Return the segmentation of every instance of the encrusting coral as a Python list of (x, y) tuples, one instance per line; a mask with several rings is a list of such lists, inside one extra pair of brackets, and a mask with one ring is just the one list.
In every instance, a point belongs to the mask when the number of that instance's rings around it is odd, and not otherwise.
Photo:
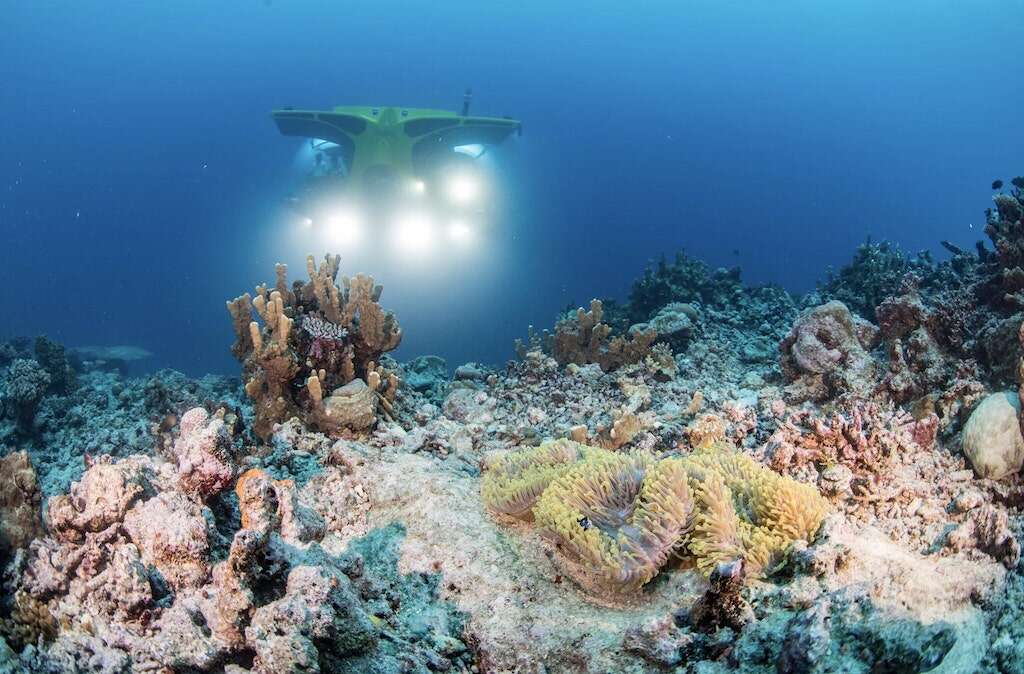
[[(307, 257), (308, 283), (295, 282), (289, 289), (286, 265), (278, 264), (276, 285), (272, 290), (265, 285), (257, 286), (254, 297), (247, 293), (226, 304), (233, 320), (236, 337), (232, 352), (243, 364), (246, 392), (253, 401), (255, 414), (254, 430), (262, 438), (269, 437), (274, 425), (296, 415), (316, 427), (329, 432), (352, 428), (352, 419), (344, 414), (337, 414), (329, 403), (342, 387), (360, 378), (386, 412), (390, 409), (399, 381), (394, 374), (378, 365), (381, 355), (398, 347), (402, 334), (394, 315), (383, 310), (378, 303), (382, 288), (367, 276), (343, 277), (340, 288), (336, 283), (340, 258), (328, 255), (318, 268), (312, 256)], [(263, 323), (253, 320), (253, 310)], [(376, 412), (376, 401), (370, 415)]]
[(782, 559), (787, 548), (796, 540), (811, 541), (829, 509), (827, 503), (814, 487), (778, 474), (722, 442), (707, 445), (684, 457), (671, 456), (659, 460), (647, 452), (626, 453), (585, 446), (563, 440), (506, 455), (484, 478), (483, 499), (489, 510), (526, 519), (532, 513), (543, 534), (586, 574), (594, 574), (613, 587), (628, 589), (642, 586), (655, 576), (673, 553), (688, 552), (705, 575), (721, 564), (742, 558), (751, 577), (768, 575)]

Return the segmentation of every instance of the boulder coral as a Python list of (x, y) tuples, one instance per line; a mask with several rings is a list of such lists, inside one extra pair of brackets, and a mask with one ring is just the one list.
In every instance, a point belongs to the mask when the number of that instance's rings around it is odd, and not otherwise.
[(993, 394), (984, 399), (972, 413), (964, 427), (962, 435), (962, 447), (976, 474), (983, 478), (999, 479), (1019, 471), (1024, 463), (1024, 442), (1019, 419), (1021, 406), (1017, 393), (1002, 392)]
[(831, 301), (825, 304), (810, 308), (801, 313), (780, 345), (782, 371), (790, 385), (788, 390), (795, 398), (821, 400), (848, 392), (866, 394), (871, 392), (876, 378), (875, 365), (869, 352), (877, 343), (878, 329), (867, 321), (853, 315), (841, 301)]
[(252, 399), (255, 413), (254, 431), (262, 438), (269, 438), (275, 424), (296, 416), (313, 426), (329, 432), (339, 431), (343, 428), (324, 407), (325, 392), (333, 392), (356, 379), (361, 379), (379, 399), (385, 411), (389, 409), (399, 382), (393, 373), (379, 366), (379, 358), (399, 345), (402, 334), (394, 315), (383, 310), (378, 302), (382, 289), (369, 276), (342, 277), (342, 286), (336, 284), (340, 260), (338, 256), (327, 255), (318, 268), (312, 256), (307, 257), (308, 282), (288, 285), (286, 264), (276, 266), (277, 281), (272, 290), (264, 284), (257, 287), (253, 296), (247, 293), (227, 303), (237, 337), (231, 351), (242, 362), (246, 393)]
[(619, 589), (636, 589), (651, 580), (675, 553), (692, 556), (699, 571), (706, 575), (721, 564), (741, 559), (751, 578), (771, 574), (793, 541), (811, 542), (829, 509), (826, 501), (814, 487), (780, 475), (723, 443), (708, 445), (684, 457), (655, 458), (652, 454), (618, 452), (561, 441), (507, 455), (484, 477), (483, 500), (491, 511), (527, 518), (531, 513), (543, 536), (548, 537), (585, 578), (596, 576), (600, 583)]

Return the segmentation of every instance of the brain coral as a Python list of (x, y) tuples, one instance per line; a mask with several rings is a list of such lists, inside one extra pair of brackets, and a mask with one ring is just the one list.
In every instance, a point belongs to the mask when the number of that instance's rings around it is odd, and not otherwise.
[(505, 455), (484, 475), (482, 487), (482, 494), (485, 505), (494, 512), (522, 519), (531, 519), (534, 504), (553, 479), (564, 473), (580, 456), (584, 446), (572, 441), (563, 439), (544, 443), (539, 447), (522, 449)]
[(657, 574), (673, 553), (689, 552), (699, 570), (708, 575), (718, 564), (743, 558), (751, 578), (768, 574), (780, 562), (790, 544), (799, 539), (811, 542), (828, 510), (827, 503), (815, 488), (780, 475), (724, 443), (712, 444), (689, 455), (658, 460), (650, 454), (614, 452), (562, 440), (507, 455), (484, 477), (484, 501), (491, 510), (527, 519), (531, 513), (545, 536), (554, 541), (567, 557), (614, 586), (625, 589), (640, 587)]
[(538, 524), (576, 561), (587, 563), (602, 577), (616, 584), (627, 587), (643, 585), (655, 576), (681, 541), (692, 511), (693, 504), (684, 467), (680, 461), (656, 461), (648, 454), (626, 454), (594, 449), (580, 462), (550, 484), (536, 504), (534, 511)]

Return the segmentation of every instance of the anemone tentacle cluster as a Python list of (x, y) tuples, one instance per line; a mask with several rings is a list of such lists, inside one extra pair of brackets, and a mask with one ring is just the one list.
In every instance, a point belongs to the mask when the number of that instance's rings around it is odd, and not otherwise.
[(492, 512), (528, 519), (532, 516), (545, 537), (553, 541), (564, 555), (619, 589), (637, 588), (652, 580), (675, 552), (690, 556), (701, 573), (708, 574), (721, 563), (743, 558), (751, 576), (769, 575), (795, 540), (812, 541), (829, 507), (815, 488), (779, 474), (723, 443), (710, 445), (684, 457), (672, 456), (660, 459), (647, 452), (616, 452), (562, 440), (508, 454), (485, 475), (482, 490), (484, 502)]

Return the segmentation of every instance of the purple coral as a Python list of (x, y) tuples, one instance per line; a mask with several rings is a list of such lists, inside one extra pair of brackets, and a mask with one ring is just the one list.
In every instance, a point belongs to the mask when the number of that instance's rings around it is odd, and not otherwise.
[(314, 358), (321, 359), (330, 351), (340, 348), (347, 338), (349, 333), (346, 328), (313, 315), (307, 315), (302, 321), (302, 328), (312, 339), (309, 349), (309, 355)]

